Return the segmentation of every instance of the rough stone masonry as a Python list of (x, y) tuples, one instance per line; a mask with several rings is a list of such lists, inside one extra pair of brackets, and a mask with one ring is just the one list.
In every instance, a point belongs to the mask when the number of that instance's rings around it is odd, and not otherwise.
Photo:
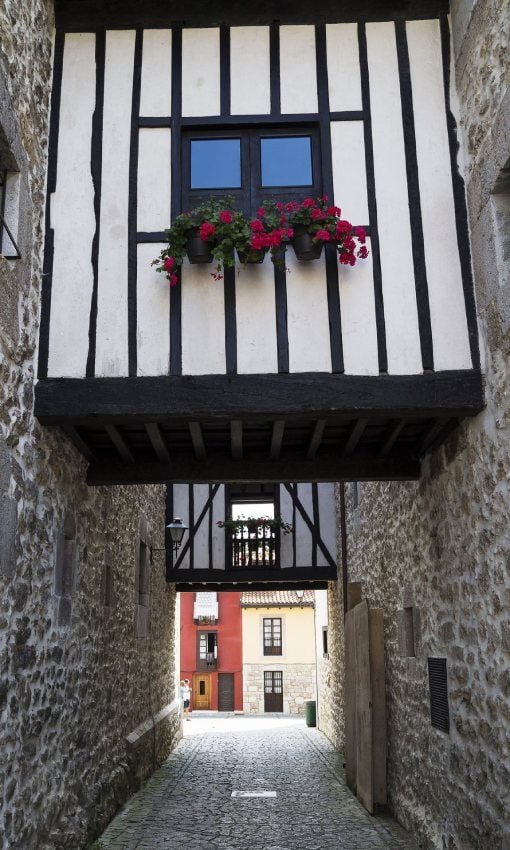
[[(360, 582), (370, 605), (384, 610), (388, 743), (388, 784), (390, 807), (402, 824), (417, 834), (423, 847), (453, 850), (502, 850), (510, 845), (510, 675), (508, 662), (510, 646), (510, 489), (509, 468), (510, 446), (510, 225), (510, 66), (508, 61), (510, 4), (505, 0), (452, 3), (452, 21), (457, 109), (460, 117), (459, 137), (465, 176), (482, 350), (486, 379), (486, 411), (454, 432), (444, 446), (428, 458), (419, 484), (358, 484), (357, 506), (353, 498), (354, 485), (348, 487), (348, 580)], [(447, 658), (450, 734), (431, 727), (427, 657)], [(411, 653), (403, 627), (404, 609), (412, 612), (414, 646)], [(332, 740), (339, 740), (328, 719)]]
[(174, 698), (174, 592), (165, 584), (161, 555), (155, 555), (152, 566), (145, 560), (144, 617), (139, 616), (140, 551), (145, 559), (147, 541), (161, 547), (164, 522), (163, 487), (91, 489), (84, 484), (84, 462), (60, 432), (40, 428), (33, 415), (33, 391), (41, 288), (45, 182), (53, 27), (53, 4), (44, 0), (6, 0), (0, 7), (0, 156), (6, 167), (19, 172), (21, 181), (19, 242), (21, 261), (0, 260), (0, 830), (4, 847), (43, 850), (84, 846), (98, 834), (130, 791), (165, 757), (180, 733), (180, 719)]

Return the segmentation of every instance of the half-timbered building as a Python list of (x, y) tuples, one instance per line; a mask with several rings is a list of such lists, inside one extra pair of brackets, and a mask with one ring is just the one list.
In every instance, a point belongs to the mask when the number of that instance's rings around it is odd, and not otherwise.
[[(57, 8), (46, 218), (46, 241), (36, 411), (41, 424), (61, 426), (89, 462), (89, 484), (149, 482), (202, 483), (410, 479), (419, 477), (421, 458), (464, 417), (473, 415), (484, 406), (463, 182), (458, 166), (447, 3), (442, 0), (373, 3), (225, 3), (212, 9), (201, 3), (126, 2), (119, 5), (61, 0)], [(319, 260), (300, 263), (289, 249), (284, 270), (270, 263), (226, 269), (223, 281), (212, 280), (212, 266), (184, 264), (179, 286), (172, 287), (150, 264), (164, 245), (164, 232), (175, 215), (210, 196), (234, 195), (239, 208), (252, 212), (276, 192), (281, 199), (327, 194), (352, 222), (367, 228), (369, 257), (352, 268), (341, 266), (329, 245)]]

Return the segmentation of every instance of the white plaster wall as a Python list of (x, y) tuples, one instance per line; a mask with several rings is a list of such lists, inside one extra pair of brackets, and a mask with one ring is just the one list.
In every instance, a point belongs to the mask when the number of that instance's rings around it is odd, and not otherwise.
[[(280, 534), (281, 541), (280, 552), (280, 562), (281, 568), (289, 567), (293, 567), (293, 534)], [(290, 495), (283, 484), (279, 486), (280, 494), (280, 513), (284, 522), (293, 524), (293, 515), (292, 500)]]
[(161, 231), (167, 229), (170, 225), (171, 189), (171, 130), (167, 128), (139, 128), (139, 139), (137, 195), (137, 227), (139, 231)]
[(169, 370), (169, 316), (170, 304), (169, 283), (164, 273), (159, 273), (150, 264), (164, 246), (156, 244), (139, 244), (137, 255), (137, 363), (138, 375), (167, 375)]
[[(355, 267), (339, 266), (339, 280), (344, 366), (346, 374), (379, 374), (372, 260), (371, 253), (367, 259), (358, 261)], [(335, 203), (341, 207), (343, 216), (357, 225), (367, 225), (369, 221), (366, 178), (364, 137), (363, 122), (337, 121), (331, 123), (333, 179)]]
[(226, 373), (225, 346), (224, 286), (223, 281), (216, 281), (210, 276), (216, 267), (212, 265), (192, 265), (185, 261), (182, 268), (182, 358), (183, 374), (205, 374)]
[[(193, 523), (193, 518), (189, 516), (189, 486), (186, 484), (175, 484), (173, 487), (173, 516), (181, 518), (184, 524), (190, 528)], [(189, 548), (183, 558), (180, 568), (185, 569), (190, 569)], [(182, 544), (184, 544), (189, 538), (187, 532)], [(183, 547), (176, 557), (179, 558), (183, 551)], [(176, 560), (174, 555), (174, 565)]]
[(168, 29), (146, 29), (143, 33), (143, 45), (140, 102), (140, 115), (145, 117), (164, 116), (171, 116), (172, 58), (172, 31)]
[(56, 191), (51, 200), (51, 225), (54, 229), (54, 248), (48, 370), (48, 376), (81, 377), (85, 375), (89, 341), (88, 337), (93, 278), (91, 259), (91, 247), (96, 225), (93, 204), (94, 193), (90, 168), (92, 120), (95, 103), (95, 34), (66, 34), (64, 49), (58, 149), (58, 165)]
[(213, 565), (215, 569), (225, 569), (225, 533), (223, 529), (218, 528), (217, 522), (225, 519), (225, 488), (222, 483), (219, 488), (217, 493), (213, 501)]
[(202, 116), (219, 115), (220, 111), (220, 33), (219, 28), (189, 28), (182, 31), (182, 116)]
[(331, 355), (325, 265), (324, 257), (317, 261), (309, 262), (299, 262), (291, 249), (286, 254), (287, 282), (288, 327), (289, 351), (289, 367), (291, 372), (331, 371)]
[(318, 108), (317, 93), (315, 36), (315, 27), (308, 25), (280, 26), (280, 65), (281, 109), (282, 113), (300, 113), (317, 112)]
[[(312, 535), (299, 510), (296, 510), (295, 534), (296, 542), (296, 567), (311, 566), (312, 562)], [(313, 512), (312, 485), (309, 483), (301, 483), (297, 485), (297, 495), (304, 509), (313, 522)]]
[(277, 354), (275, 294), (273, 265), (268, 254), (262, 265), (241, 265), (237, 268), (236, 283), (237, 352), (239, 373), (274, 373), (278, 371)]
[(378, 209), (378, 222), (388, 361), (388, 372), (398, 374), (414, 374), (422, 371), (409, 214), (405, 155), (394, 23), (367, 23), (367, 37), (376, 193)]
[(361, 110), (362, 106), (361, 97), (361, 83), (359, 57), (358, 28), (356, 23), (326, 25), (327, 62), (330, 111), (340, 111)]
[(232, 115), (241, 114), (268, 114), (270, 110), (270, 67), (269, 26), (248, 26), (246, 27), (231, 27), (230, 32), (231, 99), (231, 111)]
[[(331, 483), (318, 484), (319, 517), (320, 519), (320, 537), (334, 560), (337, 561), (337, 517), (335, 501), (335, 485)], [(328, 562), (321, 550), (318, 547), (317, 556), (317, 566), (327, 566)]]
[(101, 198), (96, 358), (96, 375), (101, 376), (124, 376), (128, 374), (127, 258), (128, 254), (128, 210), (129, 188), (130, 132), (135, 31), (107, 31), (106, 36)]
[[(471, 361), (459, 255), (458, 251), (449, 148), (445, 109), (439, 21), (413, 21), (406, 24), (410, 62), (420, 194), (434, 354), (435, 370), (471, 368)], [(435, 132), (429, 131), (432, 123)]]
[[(194, 538), (194, 568), (199, 569), (209, 569), (209, 518), (207, 512)], [(194, 486), (194, 520), (197, 521), (209, 496), (209, 484), (198, 484)]]

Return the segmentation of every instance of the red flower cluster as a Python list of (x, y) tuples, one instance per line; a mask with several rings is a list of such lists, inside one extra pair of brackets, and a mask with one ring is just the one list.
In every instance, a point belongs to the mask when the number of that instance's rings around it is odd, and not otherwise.
[[(211, 240), (216, 234), (216, 227), (211, 223), (205, 220), (200, 226), (199, 231), (199, 235), (202, 240), (205, 241)], [(229, 213), (226, 214), (230, 215)]]
[(300, 203), (293, 201), (286, 205), (290, 225), (295, 229), (307, 232), (316, 243), (330, 243), (336, 246), (339, 256), (340, 263), (344, 265), (355, 265), (357, 258), (363, 259), (368, 256), (368, 250), (365, 246), (366, 238), (366, 233), (363, 227), (354, 227), (350, 221), (341, 218), (341, 209), (335, 205), (328, 205), (328, 198), (325, 196), (316, 200), (312, 198), (307, 198)]
[(172, 257), (167, 257), (163, 264), (163, 268), (166, 273), (167, 271), (167, 278), (170, 283), (170, 286), (174, 286), (178, 284), (178, 276), (173, 270), (175, 266), (175, 259)]
[(219, 212), (219, 218), (222, 223), (227, 224), (231, 224), (233, 220), (233, 217), (231, 212), (226, 210)]

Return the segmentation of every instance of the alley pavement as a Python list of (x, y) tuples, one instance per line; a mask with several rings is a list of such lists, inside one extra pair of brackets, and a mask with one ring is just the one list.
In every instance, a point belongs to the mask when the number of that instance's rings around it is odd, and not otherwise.
[(192, 720), (185, 724), (185, 737), (163, 765), (115, 818), (101, 837), (99, 846), (113, 850), (172, 848), (195, 850), (355, 850), (386, 848), (393, 850), (415, 850), (416, 846), (409, 835), (389, 817), (371, 817), (351, 794), (344, 782), (342, 759), (325, 737), (315, 729), (308, 729), (302, 720), (275, 715), (253, 716), (214, 715), (200, 716), (195, 713)]

